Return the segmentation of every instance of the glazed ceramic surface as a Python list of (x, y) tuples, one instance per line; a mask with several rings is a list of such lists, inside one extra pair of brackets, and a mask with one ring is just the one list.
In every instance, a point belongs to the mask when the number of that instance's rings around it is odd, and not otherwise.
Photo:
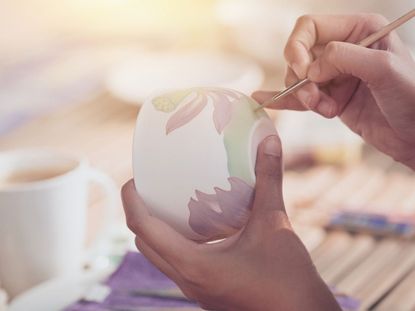
[(258, 144), (266, 137), (276, 133), (274, 125), (263, 110), (255, 111), (259, 106), (253, 99), (236, 91), (218, 88), (192, 88), (157, 95), (147, 100), (139, 113), (135, 132), (133, 158), (135, 184), (138, 192), (142, 197), (153, 215), (165, 221), (187, 237), (196, 240), (204, 241), (226, 237), (234, 233), (245, 225), (249, 217), (255, 182), (255, 163)]

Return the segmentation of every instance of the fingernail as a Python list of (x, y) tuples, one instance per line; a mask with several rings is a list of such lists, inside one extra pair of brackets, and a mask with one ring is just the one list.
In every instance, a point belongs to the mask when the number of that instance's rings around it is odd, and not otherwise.
[(308, 108), (310, 108), (311, 99), (312, 99), (310, 92), (307, 91), (303, 89), (301, 89), (297, 91), (297, 96), (300, 101)]
[(332, 108), (333, 110), (332, 104), (331, 104), (327, 101), (326, 100), (322, 100), (318, 105), (318, 110), (323, 116), (330, 117), (332, 113)]
[(264, 153), (268, 155), (275, 156), (280, 156), (281, 154), (281, 146), (280, 141), (278, 137), (274, 135), (270, 136), (265, 139)]
[(315, 62), (311, 64), (308, 73), (308, 77), (313, 80), (314, 79), (318, 78), (318, 77), (320, 74), (320, 66), (319, 61), (315, 61)]

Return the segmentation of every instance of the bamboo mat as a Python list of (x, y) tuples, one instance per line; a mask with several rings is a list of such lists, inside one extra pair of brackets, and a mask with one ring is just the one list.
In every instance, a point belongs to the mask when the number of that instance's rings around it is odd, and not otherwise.
[(370, 168), (364, 164), (347, 167), (317, 167), (301, 172), (286, 172), (284, 180), (287, 208), (297, 233), (303, 241), (310, 253), (316, 267), (323, 279), (341, 293), (354, 297), (360, 301), (360, 310), (415, 310), (415, 296), (411, 290), (415, 284), (415, 245), (413, 237), (404, 238), (395, 236), (382, 237), (368, 234), (352, 234), (345, 231), (328, 231), (323, 228), (324, 223), (332, 213), (342, 209), (379, 215), (398, 215), (409, 221), (414, 220), (415, 210), (415, 179), (413, 174), (403, 173), (388, 169)]
[[(415, 310), (415, 295), (413, 295), (413, 288), (415, 284), (415, 242), (389, 238), (377, 239), (368, 235), (353, 235), (343, 232), (325, 232), (319, 235), (320, 240), (312, 248), (308, 247), (314, 263), (321, 276), (327, 284), (336, 289), (336, 291), (353, 297), (360, 302), (360, 310)], [(308, 230), (308, 234), (315, 230), (323, 230), (315, 228)], [(307, 246), (307, 239), (302, 239)]]

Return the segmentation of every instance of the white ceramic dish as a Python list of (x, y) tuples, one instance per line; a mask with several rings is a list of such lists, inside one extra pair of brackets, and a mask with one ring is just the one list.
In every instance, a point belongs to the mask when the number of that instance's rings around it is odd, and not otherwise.
[(140, 54), (117, 65), (110, 71), (106, 83), (108, 90), (115, 96), (130, 103), (139, 105), (146, 98), (156, 91), (160, 90), (179, 89), (198, 86), (210, 86), (230, 88), (249, 94), (260, 87), (263, 81), (264, 75), (262, 69), (254, 63), (246, 59), (235, 56), (210, 53), (203, 52), (199, 53), (194, 53), (180, 54), (164, 53)]

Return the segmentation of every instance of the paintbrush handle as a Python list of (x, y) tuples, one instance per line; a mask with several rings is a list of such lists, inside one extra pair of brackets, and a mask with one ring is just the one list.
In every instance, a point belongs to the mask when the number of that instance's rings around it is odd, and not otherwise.
[(382, 28), (378, 31), (370, 35), (358, 43), (358, 45), (363, 47), (367, 47), (379, 40), (385, 36), (392, 31), (408, 21), (412, 18), (415, 17), (415, 9), (412, 9), (412, 10)]
[[(363, 47), (367, 47), (379, 40), (385, 36), (393, 30), (397, 28), (415, 16), (415, 9), (412, 10), (382, 28), (376, 32), (370, 35), (358, 43), (358, 45)], [(259, 109), (264, 108), (284, 97), (287, 95), (292, 93), (310, 82), (307, 77), (295, 83), (284, 90), (278, 93), (272, 97), (269, 101), (264, 103)]]

